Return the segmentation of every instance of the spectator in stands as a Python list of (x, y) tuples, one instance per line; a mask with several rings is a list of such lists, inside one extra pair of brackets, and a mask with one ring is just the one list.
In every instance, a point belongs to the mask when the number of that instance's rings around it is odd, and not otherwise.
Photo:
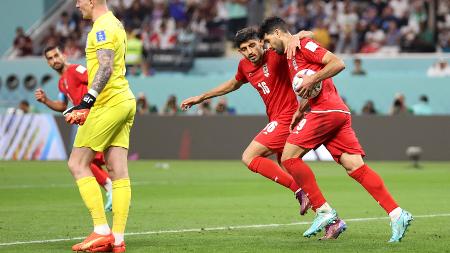
[(226, 8), (228, 13), (228, 38), (231, 39), (233, 38), (237, 31), (243, 28), (247, 25), (247, 4), (248, 0), (227, 0), (225, 3)]
[(174, 18), (176, 22), (186, 22), (188, 19), (186, 11), (186, 5), (185, 1), (177, 0), (169, 0), (169, 4), (168, 7), (170, 15), (170, 16)]
[(394, 21), (389, 21), (387, 30), (386, 34), (386, 38), (384, 46), (381, 48), (380, 52), (387, 53), (398, 53), (400, 48), (399, 47), (401, 35), (400, 30), (399, 30), (396, 22)]
[(142, 93), (142, 92), (138, 94), (138, 97), (136, 101), (137, 105), (136, 104), (137, 109), (137, 113), (140, 115), (153, 114), (157, 114), (158, 112), (158, 110), (156, 106), (149, 103), (144, 93)]
[(248, 19), (247, 25), (250, 26), (256, 26), (262, 23), (262, 22), (264, 18), (265, 8), (264, 9), (265, 1), (263, 0), (249, 0), (248, 3), (247, 7)]
[(62, 40), (65, 42), (66, 39), (74, 32), (76, 27), (76, 23), (70, 19), (69, 15), (67, 12), (63, 12), (60, 17), (60, 20), (57, 22), (56, 27), (56, 32), (60, 35)]
[(363, 115), (375, 115), (377, 114), (377, 110), (375, 108), (374, 104), (372, 100), (368, 100), (364, 105), (361, 112), (362, 112)]
[(211, 100), (209, 99), (202, 102), (202, 103), (198, 105), (197, 110), (197, 115), (202, 116), (208, 115), (212, 115), (213, 113), (211, 106)]
[(142, 56), (143, 58), (143, 44), (142, 40), (138, 39), (137, 36), (137, 31), (133, 30), (127, 29), (127, 53), (125, 59), (125, 61), (127, 69), (127, 73), (128, 73), (135, 76), (140, 75), (143, 71), (145, 75), (145, 71), (146, 72), (144, 69)]
[(369, 27), (370, 27), (368, 32), (366, 33), (365, 38), (365, 43), (361, 50), (361, 53), (374, 53), (378, 51), (383, 45), (385, 40), (385, 36), (384, 32), (380, 29), (376, 23), (371, 23)]
[(448, 27), (442, 28), (440, 30), (439, 37), (438, 35), (438, 40), (439, 46), (443, 52), (449, 53), (450, 51), (450, 15), (449, 13), (448, 22)]
[(328, 31), (328, 29), (323, 20), (322, 19), (318, 19), (315, 23), (316, 23), (316, 26), (312, 31), (314, 35), (314, 39), (323, 47), (327, 49), (330, 49), (331, 43), (331, 37)]
[(392, 0), (390, 1), (389, 2), (389, 6), (393, 9), (393, 13), (395, 17), (399, 20), (403, 20), (406, 19), (406, 16), (410, 8), (409, 4), (409, 0)]
[(409, 111), (406, 105), (405, 101), (405, 97), (403, 94), (399, 93), (397, 93), (395, 97), (392, 105), (388, 114), (393, 116), (396, 115), (400, 115), (409, 114)]
[(152, 48), (165, 50), (169, 49), (173, 49), (176, 45), (177, 39), (177, 37), (174, 31), (170, 31), (167, 27), (167, 22), (163, 21), (160, 26), (159, 31), (154, 32), (150, 39), (152, 47)]
[(450, 67), (446, 59), (441, 59), (434, 64), (428, 69), (427, 74), (430, 77), (450, 77)]
[(199, 9), (197, 9), (194, 13), (190, 24), (190, 28), (198, 37), (202, 37), (207, 35), (208, 33), (206, 15), (207, 17), (206, 13), (203, 12)]
[(215, 112), (218, 115), (233, 115), (236, 113), (234, 108), (228, 106), (228, 103), (226, 97), (221, 97), (217, 104), (216, 103)]
[(19, 109), (24, 113), (30, 113), (31, 109), (30, 111), (30, 105), (28, 101), (27, 100), (23, 100), (19, 103), (18, 108)]
[(297, 4), (296, 8), (296, 12), (294, 11), (289, 11), (294, 13), (290, 17), (290, 22), (289, 21), (289, 17), (287, 23), (293, 23), (290, 25), (292, 26), (294, 30), (298, 31), (303, 30), (310, 30), (311, 26), (311, 19), (306, 7), (302, 2), (301, 4)]
[(412, 110), (414, 115), (430, 115), (434, 112), (433, 111), (429, 103), (428, 97), (425, 95), (421, 95), (419, 99), (419, 103), (413, 105)]
[(140, 0), (134, 0), (131, 5), (131, 7), (126, 10), (124, 18), (125, 24), (125, 26), (134, 30), (140, 28), (142, 22), (146, 17), (147, 14), (150, 15), (149, 10), (146, 10), (142, 5)]
[(346, 2), (344, 8), (344, 12), (338, 15), (337, 20), (339, 27), (339, 38), (336, 47), (336, 53), (355, 53), (357, 49), (358, 45), (356, 30), (356, 28), (358, 21), (358, 16), (355, 12), (350, 2)]
[(83, 53), (78, 45), (75, 37), (70, 37), (67, 41), (64, 47), (63, 53), (66, 58), (71, 59), (79, 59), (81, 56), (82, 58)]
[(365, 76), (367, 74), (365, 70), (362, 67), (362, 60), (360, 58), (356, 58), (353, 60), (354, 68), (352, 72), (352, 75), (361, 76)]
[(33, 54), (33, 43), (30, 37), (26, 35), (25, 35), (24, 31), (22, 27), (17, 27), (16, 31), (16, 35), (13, 42), (13, 46), (16, 51), (17, 49), (17, 56), (20, 57), (29, 56)]
[(435, 43), (434, 39), (434, 35), (429, 26), (428, 26), (426, 21), (424, 21), (420, 23), (419, 27), (419, 32), (417, 35), (414, 43), (415, 51), (420, 52), (433, 52), (435, 51), (435, 47), (434, 43)]
[(170, 95), (168, 99), (162, 112), (163, 115), (173, 116), (176, 115), (183, 113), (183, 112), (179, 107), (177, 103), (177, 97), (174, 95)]
[(50, 26), (47, 33), (41, 41), (40, 44), (40, 48), (39, 46), (38, 52), (42, 52), (43, 51), (45, 47), (55, 47), (60, 45), (61, 40), (59, 35), (56, 31), (56, 29), (54, 26)]
[(179, 28), (177, 32), (178, 36), (177, 37), (177, 45), (181, 50), (183, 55), (193, 55), (195, 50), (196, 40), (196, 36), (187, 22), (179, 22), (178, 24)]

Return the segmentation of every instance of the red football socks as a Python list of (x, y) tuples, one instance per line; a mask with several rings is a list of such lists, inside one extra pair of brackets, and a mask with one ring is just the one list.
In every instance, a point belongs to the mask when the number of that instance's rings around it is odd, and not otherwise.
[(95, 163), (91, 163), (90, 166), (90, 168), (95, 178), (99, 185), (103, 186), (103, 184), (104, 186), (108, 177), (108, 175), (106, 171), (105, 171), (99, 166)]
[(312, 205), (313, 210), (315, 210), (327, 202), (326, 201), (320, 190), (315, 178), (314, 174), (307, 164), (300, 158), (292, 158), (287, 160), (282, 163), (286, 169), (293, 177), (295, 181), (302, 189), (307, 195)]
[(299, 188), (299, 187), (292, 177), (286, 172), (277, 164), (273, 161), (269, 159), (264, 157), (258, 156), (253, 159), (249, 165), (249, 169), (264, 176), (265, 177), (278, 183), (290, 189), (295, 193)]
[(388, 214), (393, 210), (399, 206), (397, 204), (390, 194), (385, 186), (381, 177), (374, 171), (364, 164), (364, 165), (357, 169), (351, 173), (349, 175), (363, 186), (369, 193), (380, 205)]

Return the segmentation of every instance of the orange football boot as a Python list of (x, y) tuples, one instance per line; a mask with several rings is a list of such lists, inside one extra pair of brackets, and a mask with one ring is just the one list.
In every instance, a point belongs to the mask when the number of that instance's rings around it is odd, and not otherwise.
[[(106, 235), (101, 235), (94, 232), (92, 232), (83, 242), (76, 244), (72, 246), (72, 250), (78, 252), (101, 252), (96, 250), (99, 248), (104, 249), (108, 249), (107, 247), (114, 243), (114, 237), (112, 234)], [(97, 251), (92, 251), (95, 250)]]

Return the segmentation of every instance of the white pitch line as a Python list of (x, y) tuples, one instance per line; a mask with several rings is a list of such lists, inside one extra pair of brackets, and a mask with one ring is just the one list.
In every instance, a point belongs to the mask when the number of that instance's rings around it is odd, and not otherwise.
[[(181, 233), (196, 232), (215, 231), (228, 230), (247, 229), (256, 228), (279, 227), (287, 226), (304, 225), (310, 224), (310, 222), (294, 222), (296, 223), (274, 224), (264, 224), (246, 225), (228, 226), (205, 228), (197, 228), (174, 230), (146, 231), (147, 232), (131, 232), (124, 234), (127, 236), (145, 235), (156, 234)], [(72, 238), (66, 238), (43, 240), (25, 241), (21, 241), (4, 243), (0, 243), (0, 246), (9, 246), (29, 244), (38, 244), (58, 242), (65, 241), (80, 240), (86, 237), (74, 237)], [(359, 222), (379, 220), (384, 220), (389, 218), (387, 217), (373, 217), (371, 218), (359, 218), (345, 219), (346, 222)], [(445, 214), (416, 215), (412, 216), (415, 218), (423, 218), (446, 217), (450, 217), (450, 213)]]

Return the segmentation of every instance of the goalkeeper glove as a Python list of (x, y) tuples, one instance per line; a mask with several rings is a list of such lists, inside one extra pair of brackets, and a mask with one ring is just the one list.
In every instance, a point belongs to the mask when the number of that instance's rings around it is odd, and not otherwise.
[(66, 122), (70, 124), (74, 124), (83, 125), (85, 122), (87, 118), (90, 111), (90, 109), (94, 104), (96, 100), (96, 95), (99, 95), (96, 91), (91, 89), (84, 95), (80, 104), (72, 107), (63, 112), (63, 114), (65, 117)]

